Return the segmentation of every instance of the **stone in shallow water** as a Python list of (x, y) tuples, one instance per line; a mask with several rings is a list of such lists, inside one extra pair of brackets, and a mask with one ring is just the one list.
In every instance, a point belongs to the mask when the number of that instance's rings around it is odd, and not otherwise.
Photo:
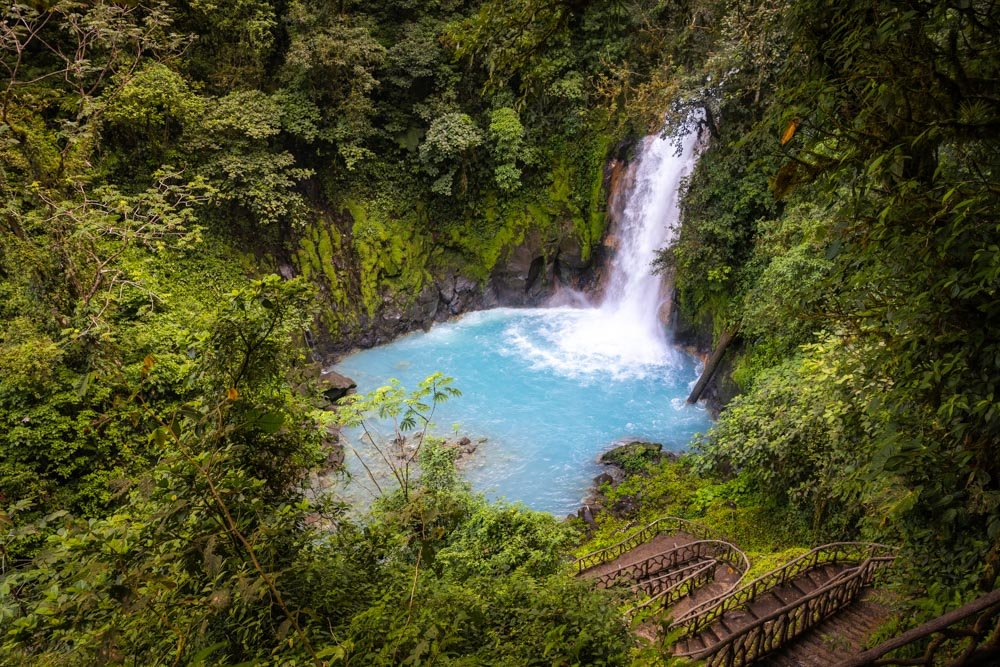
[(615, 479), (610, 473), (604, 472), (594, 478), (594, 484), (599, 487), (604, 484), (615, 484)]

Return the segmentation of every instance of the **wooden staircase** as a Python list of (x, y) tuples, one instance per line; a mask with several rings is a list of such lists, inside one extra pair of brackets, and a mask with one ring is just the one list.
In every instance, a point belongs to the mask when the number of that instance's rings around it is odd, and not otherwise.
[(674, 646), (674, 656), (704, 661), (706, 665), (732, 667), (752, 664), (783, 647), (827, 619), (853, 604), (872, 583), (877, 572), (894, 559), (893, 549), (884, 545), (848, 542), (821, 546), (713, 601), (703, 604), (677, 619), (670, 627), (680, 630), (681, 636)]
[[(669, 612), (676, 620), (668, 627), (681, 635), (672, 648), (675, 657), (704, 662), (709, 667), (740, 667), (767, 661), (776, 666), (829, 664), (843, 658), (835, 641), (822, 651), (815, 629), (838, 633), (856, 652), (878, 615), (853, 606), (865, 595), (878, 571), (893, 561), (895, 549), (879, 544), (848, 542), (823, 545), (744, 585), (738, 584), (750, 566), (744, 553), (727, 541), (707, 538), (708, 530), (671, 517), (653, 523), (618, 544), (577, 560), (578, 573), (601, 588), (626, 587), (641, 601), (625, 613), (639, 635), (651, 640), (664, 624), (648, 622)], [(851, 608), (853, 616), (841, 613)], [(804, 634), (811, 638), (796, 642)]]
[(876, 629), (888, 618), (888, 608), (872, 600), (871, 591), (865, 591), (855, 603), (816, 625), (808, 632), (767, 656), (757, 663), (761, 667), (828, 667), (836, 664), (848, 655), (856, 655), (862, 651)]
[(740, 605), (729, 608), (706, 624), (699, 626), (697, 631), (686, 635), (678, 641), (675, 647), (676, 655), (695, 656), (718, 644), (744, 628), (772, 615), (776, 611), (795, 604), (834, 579), (846, 570), (846, 565), (824, 565), (803, 573), (781, 585), (766, 589), (753, 598)]

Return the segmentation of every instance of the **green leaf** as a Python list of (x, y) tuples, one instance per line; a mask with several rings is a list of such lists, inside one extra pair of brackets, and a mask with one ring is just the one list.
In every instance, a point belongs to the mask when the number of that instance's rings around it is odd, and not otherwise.
[(278, 431), (282, 426), (284, 422), (284, 415), (279, 412), (269, 412), (261, 415), (257, 420), (257, 424), (260, 429), (266, 433), (272, 434)]

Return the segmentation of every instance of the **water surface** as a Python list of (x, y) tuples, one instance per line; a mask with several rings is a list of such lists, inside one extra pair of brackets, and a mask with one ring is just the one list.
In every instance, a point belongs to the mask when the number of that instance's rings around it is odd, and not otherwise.
[[(397, 378), (409, 389), (435, 370), (451, 376), (464, 395), (439, 406), (435, 418), (438, 432), (448, 436), (457, 422), (460, 435), (486, 439), (462, 469), (474, 488), (492, 497), (524, 502), (530, 508), (561, 514), (576, 511), (599, 468), (595, 458), (616, 441), (631, 438), (660, 442), (667, 450), (681, 450), (695, 433), (708, 427), (706, 410), (683, 402), (697, 375), (696, 360), (672, 348), (652, 349), (638, 344), (600, 309), (547, 308), (543, 309), (498, 309), (468, 314), (457, 320), (437, 325), (431, 331), (411, 334), (385, 346), (355, 353), (337, 364), (336, 369), (354, 379), (363, 393)], [(354, 458), (348, 457), (355, 484), (370, 491), (373, 487)]]

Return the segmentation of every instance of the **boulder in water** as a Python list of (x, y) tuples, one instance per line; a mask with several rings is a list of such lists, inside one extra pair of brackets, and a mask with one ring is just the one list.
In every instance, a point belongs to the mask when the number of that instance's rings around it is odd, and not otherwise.
[(611, 485), (615, 484), (615, 479), (610, 473), (604, 472), (594, 478), (594, 484), (599, 487), (605, 484)]
[(484, 438), (474, 442), (468, 437), (463, 436), (459, 438), (445, 441), (444, 448), (456, 450), (455, 457), (456, 463), (461, 463), (467, 458), (475, 453), (479, 444), (485, 440)]
[(634, 473), (641, 472), (649, 465), (660, 461), (663, 457), (661, 444), (638, 441), (633, 441), (617, 446), (601, 455), (599, 462), (614, 466), (628, 473)]

